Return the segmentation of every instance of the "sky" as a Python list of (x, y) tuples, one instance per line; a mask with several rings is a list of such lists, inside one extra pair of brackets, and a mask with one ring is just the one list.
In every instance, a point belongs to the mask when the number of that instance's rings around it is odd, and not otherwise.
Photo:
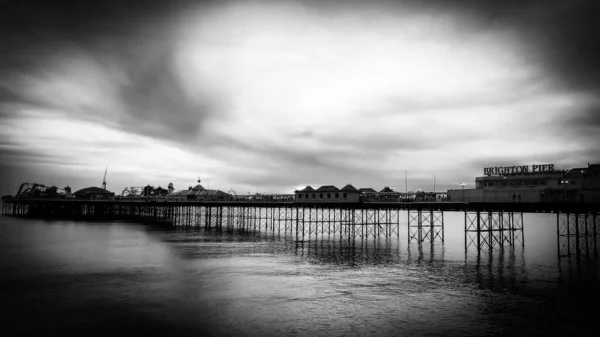
[(147, 1), (141, 0), (69, 1), (54, 5), (44, 1), (0, 1), (0, 194), (15, 193), (22, 181), (77, 188), (100, 186), (107, 166), (107, 189), (120, 194), (125, 187), (174, 184), (176, 190), (189, 188), (200, 178), (204, 187), (239, 193), (290, 193), (307, 185), (329, 185), (416, 190), (436, 191), (474, 186), (474, 180), (487, 166), (553, 164), (560, 170), (600, 163), (600, 32), (600, 2), (591, 0), (437, 1)]

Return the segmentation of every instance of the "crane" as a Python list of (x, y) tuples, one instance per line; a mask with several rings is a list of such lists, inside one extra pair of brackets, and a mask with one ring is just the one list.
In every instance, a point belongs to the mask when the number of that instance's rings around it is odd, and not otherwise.
[(107, 167), (106, 167), (104, 176), (102, 184), (102, 189), (106, 190), (106, 181)]

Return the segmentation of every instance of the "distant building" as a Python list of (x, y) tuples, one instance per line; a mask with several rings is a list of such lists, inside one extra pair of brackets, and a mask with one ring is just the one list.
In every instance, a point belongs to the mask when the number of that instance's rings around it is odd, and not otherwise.
[(362, 195), (375, 194), (378, 192), (372, 188), (360, 188), (359, 191), (361, 194)]
[(316, 191), (310, 185), (301, 190), (294, 191), (295, 195), (295, 202), (306, 202), (310, 203), (319, 202), (358, 202), (360, 193), (356, 188), (349, 184), (341, 189), (331, 185), (320, 186)]
[(91, 200), (108, 200), (114, 198), (114, 193), (102, 188), (96, 187), (88, 187), (79, 190), (73, 193), (73, 194), (76, 199)]
[(188, 190), (183, 190), (171, 193), (166, 195), (166, 199), (174, 201), (219, 201), (232, 200), (233, 197), (229, 194), (220, 190), (215, 190), (205, 189), (202, 185), (198, 184), (193, 187), (189, 187)]
[[(142, 188), (140, 194), (139, 192), (139, 196), (143, 197), (163, 197), (170, 193), (169, 192), (168, 190), (163, 188), (160, 186), (156, 188), (150, 185), (148, 185), (143, 188)], [(137, 188), (133, 187), (129, 189), (127, 196), (131, 197), (135, 197), (138, 196), (135, 192)], [(124, 196), (126, 191), (125, 190), (123, 194)], [(172, 189), (172, 184), (170, 184), (170, 185)]]
[(402, 197), (401, 193), (395, 191), (388, 186), (385, 186), (380, 192), (379, 190), (378, 197), (380, 199), (397, 199)]
[(141, 195), (145, 197), (149, 197), (154, 195), (153, 192), (154, 189), (153, 186), (148, 185), (143, 188)]
[(555, 170), (552, 164), (546, 165), (492, 167), (484, 169), (484, 176), (476, 177), (474, 189), (454, 189), (448, 190), (448, 199), (452, 201), (513, 202), (600, 202), (600, 164), (588, 164), (588, 167), (576, 168), (565, 170)]
[(345, 185), (341, 190), (342, 194), (342, 196), (345, 200), (343, 201), (352, 202), (358, 202), (360, 198), (360, 191), (350, 184)]

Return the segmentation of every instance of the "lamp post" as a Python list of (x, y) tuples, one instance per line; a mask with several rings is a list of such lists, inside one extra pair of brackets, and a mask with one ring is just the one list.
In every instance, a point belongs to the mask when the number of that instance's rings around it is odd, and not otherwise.
[(464, 189), (466, 184), (463, 182), (464, 183), (460, 183), (460, 185), (462, 188), (462, 200), (464, 203), (465, 199), (465, 194)]

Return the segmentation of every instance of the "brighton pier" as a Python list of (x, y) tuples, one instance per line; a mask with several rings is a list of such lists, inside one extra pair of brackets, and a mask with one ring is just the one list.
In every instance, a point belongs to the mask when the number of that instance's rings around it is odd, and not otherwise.
[(297, 237), (326, 236), (343, 240), (376, 240), (381, 237), (401, 239), (404, 235), (400, 229), (401, 217), (407, 216), (408, 230), (405, 237), (408, 242), (431, 243), (444, 241), (444, 212), (464, 212), (465, 248), (473, 246), (478, 250), (524, 245), (523, 232), (524, 228), (523, 213), (556, 213), (558, 257), (569, 257), (596, 256), (600, 232), (600, 203), (521, 203), (461, 202), (412, 202), (298, 203), (287, 201), (261, 200), (229, 201), (91, 200), (47, 199), (3, 199), (2, 210), (3, 215), (52, 219), (68, 219), (101, 221), (116, 220), (143, 222), (169, 226), (201, 226), (207, 229), (230, 230), (268, 231), (293, 235)]
[(600, 205), (600, 164), (589, 165), (558, 172), (553, 164), (532, 165), (531, 171), (527, 166), (515, 166), (484, 168), (484, 177), (476, 177), (474, 189), (451, 190), (441, 193), (435, 192), (400, 193), (386, 186), (378, 192), (371, 188), (358, 189), (349, 184), (340, 189), (329, 184), (313, 189), (310, 185), (291, 194), (269, 194), (242, 195), (204, 188), (201, 184), (176, 192), (170, 182), (167, 189), (155, 188), (149, 185), (143, 188), (127, 188), (117, 197), (106, 189), (106, 170), (101, 188), (88, 187), (70, 194), (70, 188), (60, 189), (39, 184), (22, 183), (16, 196), (3, 196), (2, 214), (11, 216), (95, 220), (121, 220), (152, 223), (173, 226), (199, 226), (209, 229), (224, 230), (237, 229), (253, 231), (268, 231), (306, 237), (316, 236), (354, 240), (376, 240), (381, 237), (401, 239), (401, 220), (407, 219), (406, 241), (420, 243), (444, 242), (444, 212), (464, 212), (465, 249), (474, 245), (477, 250), (519, 245), (524, 245), (524, 228), (523, 213), (556, 213), (556, 225), (558, 256), (576, 257), (597, 255)]

